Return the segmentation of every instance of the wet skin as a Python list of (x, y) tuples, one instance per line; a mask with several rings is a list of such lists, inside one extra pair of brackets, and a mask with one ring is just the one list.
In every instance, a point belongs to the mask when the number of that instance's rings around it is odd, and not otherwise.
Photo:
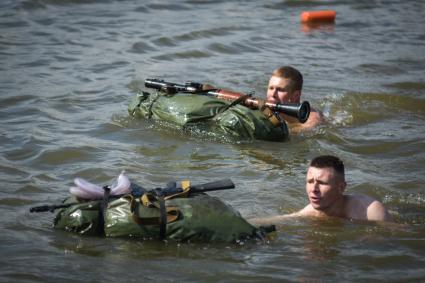
[(325, 212), (341, 214), (340, 207), (344, 205), (344, 198), (343, 194), (346, 184), (342, 177), (337, 174), (333, 168), (322, 168), (310, 167), (308, 170), (306, 180), (306, 191), (310, 204), (314, 209)]
[(267, 92), (267, 101), (274, 103), (299, 103), (300, 99), (301, 92), (299, 90), (291, 91), (290, 86), (290, 79), (277, 77), (276, 76), (272, 76), (269, 81)]

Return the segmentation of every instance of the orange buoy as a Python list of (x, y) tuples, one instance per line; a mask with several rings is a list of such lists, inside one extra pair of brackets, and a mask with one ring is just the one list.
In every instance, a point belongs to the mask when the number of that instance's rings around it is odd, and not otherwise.
[(332, 10), (321, 10), (319, 11), (303, 11), (301, 14), (301, 22), (305, 23), (314, 22), (334, 22), (335, 20), (336, 15), (336, 11)]

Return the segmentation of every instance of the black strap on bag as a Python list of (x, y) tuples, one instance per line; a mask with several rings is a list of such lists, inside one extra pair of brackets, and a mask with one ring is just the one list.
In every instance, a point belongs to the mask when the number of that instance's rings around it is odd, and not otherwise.
[(108, 205), (111, 189), (109, 186), (104, 186), (103, 189), (104, 189), (104, 193), (102, 201), (100, 205), (99, 212), (99, 229), (104, 235), (104, 225), (105, 221), (106, 211)]
[(226, 111), (232, 107), (234, 107), (236, 105), (241, 103), (246, 99), (252, 96), (251, 94), (246, 94), (233, 101), (229, 104), (225, 106), (225, 107), (221, 109), (216, 113), (212, 119), (213, 121), (217, 120), (219, 116), (218, 115)]
[(152, 109), (157, 100), (162, 96), (158, 93), (156, 93), (156, 97), (153, 98), (151, 104), (149, 106), (148, 110), (148, 114), (147, 118), (150, 119), (152, 118), (153, 114), (153, 113)]
[[(157, 190), (152, 190), (143, 194), (141, 197), (137, 198), (130, 196), (129, 203), (130, 201), (130, 210), (132, 213), (132, 217), (133, 221), (139, 225), (154, 225), (159, 226), (159, 240), (166, 240), (166, 235), (167, 229), (166, 225), (177, 220), (179, 216), (179, 211), (177, 207), (171, 206), (167, 207), (165, 202), (166, 198), (159, 189), (155, 189)], [(138, 207), (140, 205), (145, 207), (152, 208), (159, 210), (159, 216), (150, 217), (146, 217), (146, 215), (138, 215)]]
[(223, 112), (236, 105), (241, 103), (245, 100), (250, 97), (252, 97), (252, 94), (247, 94), (245, 95), (244, 95), (240, 97), (233, 101), (222, 110), (221, 112)]

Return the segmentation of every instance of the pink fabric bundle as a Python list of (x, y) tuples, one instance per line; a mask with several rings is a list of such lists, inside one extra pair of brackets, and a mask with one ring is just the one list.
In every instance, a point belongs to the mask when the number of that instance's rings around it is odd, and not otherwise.
[[(91, 183), (81, 178), (76, 177), (74, 181), (75, 186), (70, 187), (70, 193), (80, 198), (87, 199), (97, 199), (102, 198), (104, 194), (104, 190), (102, 186)], [(130, 193), (130, 189), (131, 183), (128, 177), (126, 176), (124, 171), (118, 176), (116, 184), (111, 185), (111, 190), (110, 195), (120, 195)]]

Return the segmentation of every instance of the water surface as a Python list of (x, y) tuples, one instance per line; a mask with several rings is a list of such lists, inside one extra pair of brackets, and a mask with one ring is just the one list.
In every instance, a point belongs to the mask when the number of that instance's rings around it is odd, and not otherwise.
[[(320, 281), (371, 282), (411, 282), (425, 280), (424, 257), (424, 180), (425, 65), (424, 2), (418, 1), (153, 1), (5, 0), (0, 5), (0, 169), (1, 255), (0, 282), (137, 282), (145, 280), (207, 282), (315, 282)], [(53, 214), (29, 214), (28, 207), (59, 201), (68, 195), (68, 189), (76, 175), (100, 184), (109, 184), (124, 169), (134, 182), (150, 188), (163, 185), (171, 180), (191, 179), (196, 184), (230, 177), (237, 186), (235, 190), (211, 193), (232, 205), (246, 217), (263, 216), (296, 211), (305, 205), (304, 178), (309, 160), (319, 154), (334, 154), (345, 160), (349, 193), (364, 193), (383, 201), (398, 224), (394, 226), (338, 220), (323, 221), (294, 219), (279, 226), (275, 238), (266, 243), (219, 244), (143, 242), (135, 240), (83, 237), (51, 229)], [(293, 136), (285, 144), (260, 141), (232, 142), (211, 139), (168, 130), (148, 121), (132, 120), (126, 112), (131, 96), (143, 88), (143, 80), (148, 77), (157, 77), (176, 82), (197, 81), (243, 92), (254, 91), (258, 97), (264, 95), (269, 73), (280, 65), (294, 65), (304, 74), (303, 97), (324, 113), (329, 122), (313, 131)], [(301, 10), (333, 9), (337, 11), (337, 23), (310, 28), (298, 23)]]

